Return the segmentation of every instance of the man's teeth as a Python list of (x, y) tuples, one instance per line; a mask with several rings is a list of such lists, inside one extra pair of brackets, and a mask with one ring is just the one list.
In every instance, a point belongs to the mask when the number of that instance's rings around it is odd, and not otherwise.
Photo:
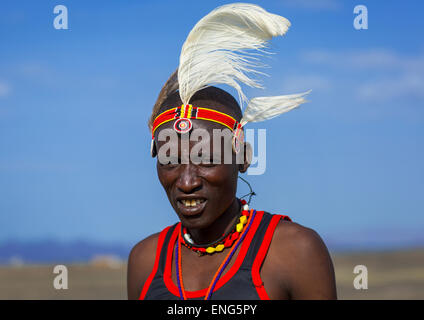
[(181, 200), (181, 202), (182, 202), (184, 206), (189, 206), (187, 207), (194, 206), (198, 205), (204, 202), (204, 200), (202, 199), (192, 199), (190, 200)]

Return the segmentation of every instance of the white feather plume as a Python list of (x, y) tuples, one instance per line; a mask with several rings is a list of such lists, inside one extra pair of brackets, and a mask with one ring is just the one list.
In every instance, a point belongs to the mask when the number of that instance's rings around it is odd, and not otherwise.
[[(236, 89), (242, 107), (247, 103), (247, 99), (241, 87), (241, 83), (252, 87), (263, 88), (260, 84), (247, 74), (264, 74), (257, 70), (260, 65), (257, 51), (263, 54), (268, 42), (272, 37), (284, 35), (290, 26), (290, 22), (286, 18), (266, 11), (257, 5), (241, 3), (235, 3), (218, 7), (200, 20), (190, 32), (182, 48), (178, 71), (179, 93), (183, 104), (188, 104), (192, 96), (198, 91), (212, 85), (221, 84), (228, 85)], [(241, 123), (243, 127), (248, 122), (264, 121), (291, 110), (306, 102), (305, 97), (310, 91), (298, 94), (268, 97), (259, 97), (251, 99), (246, 108)]]
[(252, 50), (263, 51), (267, 43), (272, 37), (285, 35), (291, 23), (284, 17), (269, 13), (257, 5), (240, 3), (235, 3), (218, 7), (200, 20), (190, 32), (182, 48), (178, 71), (179, 93), (183, 104), (188, 104), (192, 96), (198, 91), (210, 85), (219, 84), (229, 85), (237, 90), (241, 104), (247, 101), (241, 87), (240, 83), (253, 87), (262, 87), (259, 83), (247, 75), (247, 73), (261, 73), (256, 70), (259, 65), (257, 56), (247, 51)]
[(301, 104), (306, 102), (304, 97), (312, 91), (310, 90), (304, 93), (287, 95), (278, 96), (262, 97), (258, 97), (251, 99), (243, 114), (243, 116), (240, 122), (243, 127), (247, 122), (257, 122), (267, 120), (292, 110), (297, 107)]

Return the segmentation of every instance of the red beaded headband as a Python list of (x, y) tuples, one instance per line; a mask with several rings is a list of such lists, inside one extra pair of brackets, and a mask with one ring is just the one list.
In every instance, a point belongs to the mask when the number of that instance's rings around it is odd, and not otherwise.
[(192, 123), (190, 119), (197, 119), (211, 121), (218, 123), (230, 129), (233, 133), (233, 149), (237, 154), (240, 150), (239, 141), (244, 139), (243, 130), (241, 124), (232, 117), (224, 113), (212, 109), (199, 107), (194, 107), (190, 104), (182, 106), (166, 110), (157, 116), (153, 122), (152, 131), (152, 136), (151, 153), (153, 157), (157, 154), (154, 148), (154, 133), (158, 127), (170, 121), (175, 120), (173, 128), (179, 133), (184, 133), (189, 132), (192, 128)]

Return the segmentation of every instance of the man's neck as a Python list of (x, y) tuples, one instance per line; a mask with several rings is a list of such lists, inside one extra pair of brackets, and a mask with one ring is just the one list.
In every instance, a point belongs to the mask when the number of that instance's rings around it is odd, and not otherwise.
[(241, 207), (239, 202), (237, 198), (235, 198), (231, 205), (209, 226), (207, 228), (197, 229), (190, 229), (189, 232), (193, 240), (196, 244), (201, 245), (212, 243), (216, 241), (221, 238), (223, 234), (230, 232), (236, 220), (239, 216), (241, 211)]

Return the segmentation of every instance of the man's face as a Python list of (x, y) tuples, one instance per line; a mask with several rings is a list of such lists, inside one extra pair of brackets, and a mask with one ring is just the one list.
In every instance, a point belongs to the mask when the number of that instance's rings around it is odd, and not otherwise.
[[(212, 224), (233, 202), (236, 194), (238, 173), (240, 166), (236, 164), (236, 156), (231, 151), (231, 139), (221, 138), (219, 144), (213, 137), (214, 132), (221, 131), (224, 127), (211, 121), (197, 120), (192, 120), (193, 128), (189, 134), (175, 135), (176, 139), (167, 139), (167, 141), (159, 141), (160, 130), (172, 130), (173, 121), (163, 125), (155, 134), (156, 147), (158, 151), (157, 170), (159, 179), (167, 194), (169, 201), (185, 227), (192, 228), (205, 228)], [(224, 159), (229, 149), (230, 163)], [(200, 138), (191, 139), (199, 132), (203, 133)], [(214, 163), (219, 158), (220, 163)], [(170, 150), (174, 150), (173, 157)], [(162, 152), (165, 148), (167, 152)]]
[[(235, 199), (238, 177), (238, 172), (245, 172), (249, 165), (247, 160), (251, 154), (250, 145), (245, 144), (238, 156), (232, 151), (232, 132), (219, 123), (197, 119), (191, 119), (192, 129), (189, 133), (177, 134), (173, 129), (174, 120), (159, 126), (155, 133), (155, 139), (157, 154), (157, 170), (159, 179), (167, 194), (169, 201), (185, 227), (195, 229), (207, 228), (228, 209)], [(192, 103), (197, 106), (211, 108), (237, 118), (232, 109), (209, 101), (200, 100)], [(166, 131), (174, 133), (175, 139), (164, 139), (159, 137)], [(164, 112), (168, 107), (158, 112)], [(245, 158), (245, 151), (248, 153)]]

